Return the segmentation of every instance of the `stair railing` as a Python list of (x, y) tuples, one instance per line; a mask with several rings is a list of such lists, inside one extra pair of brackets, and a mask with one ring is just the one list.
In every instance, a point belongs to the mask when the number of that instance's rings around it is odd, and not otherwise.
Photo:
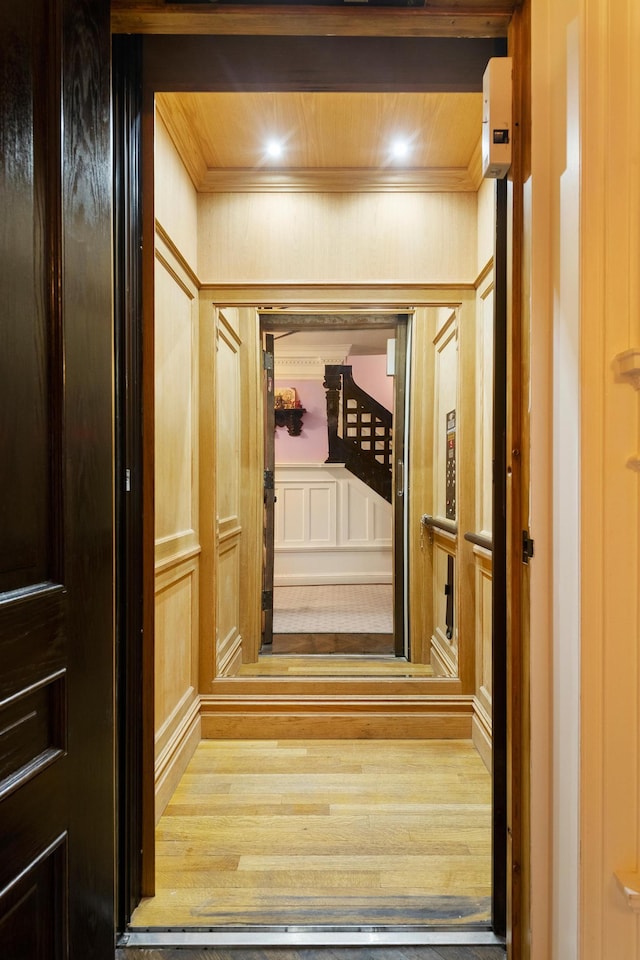
[(326, 365), (324, 385), (326, 391), (329, 451), (326, 463), (344, 463), (347, 469), (391, 503), (392, 497), (393, 423), (393, 414), (354, 382), (351, 365)]

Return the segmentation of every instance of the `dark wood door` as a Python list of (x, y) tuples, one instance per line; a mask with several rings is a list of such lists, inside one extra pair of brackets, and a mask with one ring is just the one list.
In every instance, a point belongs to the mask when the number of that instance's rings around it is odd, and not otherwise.
[(22, 0), (0, 5), (0, 293), (0, 919), (0, 954), (14, 960), (114, 957), (113, 884), (114, 838), (113, 784), (112, 369), (109, 96), (109, 4), (103, 0)]
[(274, 440), (275, 420), (274, 397), (274, 335), (265, 333), (264, 338), (263, 408), (264, 412), (264, 537), (263, 558), (262, 627), (262, 645), (270, 647), (273, 642), (273, 600), (274, 578), (274, 553), (275, 549), (274, 536), (275, 506), (275, 445)]
[(405, 632), (405, 597), (406, 593), (405, 578), (405, 541), (406, 505), (408, 500), (405, 441), (406, 424), (405, 419), (406, 394), (407, 336), (408, 316), (403, 315), (398, 318), (395, 330), (394, 420), (393, 427), (393, 495), (392, 499), (393, 515), (393, 594), (394, 624), (394, 651), (396, 656), (408, 655), (407, 640)]

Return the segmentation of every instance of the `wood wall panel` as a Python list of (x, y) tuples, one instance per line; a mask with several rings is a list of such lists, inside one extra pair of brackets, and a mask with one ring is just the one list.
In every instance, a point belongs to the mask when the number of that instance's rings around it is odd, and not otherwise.
[(216, 675), (223, 676), (229, 673), (231, 665), (237, 661), (240, 650), (241, 636), (239, 631), (241, 591), (240, 572), (241, 568), (240, 557), (240, 536), (233, 532), (228, 538), (221, 540), (218, 550), (217, 577), (216, 669)]
[(225, 468), (217, 472), (217, 503), (218, 521), (222, 530), (240, 526), (240, 463), (239, 459), (241, 430), (241, 404), (240, 363), (239, 359), (240, 341), (234, 325), (237, 321), (237, 310), (218, 311), (217, 321), (216, 362), (215, 374), (216, 390), (216, 453), (217, 463)]
[(255, 282), (412, 282), (423, 278), (433, 282), (474, 282), (476, 275), (476, 194), (239, 194), (202, 195), (199, 199), (198, 271), (203, 283)]
[(163, 736), (185, 694), (195, 691), (195, 653), (197, 649), (198, 625), (197, 564), (192, 560), (157, 577), (156, 594), (156, 648), (155, 709), (157, 730), (156, 741)]
[(483, 276), (488, 263), (493, 261), (495, 240), (496, 198), (496, 181), (489, 179), (482, 181), (477, 193), (477, 255), (476, 268), (478, 277)]
[(429, 663), (431, 629), (433, 610), (433, 594), (430, 588), (433, 568), (431, 548), (428, 535), (420, 519), (422, 514), (431, 512), (433, 493), (433, 405), (434, 353), (431, 347), (437, 320), (437, 307), (416, 309), (412, 322), (411, 331), (410, 419), (411, 453), (409, 460), (409, 553), (411, 560), (409, 567), (409, 615), (411, 634), (411, 658), (413, 662)]
[[(493, 526), (492, 508), (493, 490), (493, 326), (494, 297), (493, 256), (483, 267), (476, 303), (476, 357), (475, 422), (476, 446), (475, 469), (475, 524), (472, 532), (491, 537)], [(492, 768), (492, 659), (493, 649), (492, 626), (492, 553), (480, 547), (473, 546), (473, 564), (475, 619), (475, 686), (473, 739), (487, 767)], [(487, 210), (485, 228), (494, 232)], [(488, 197), (494, 201), (493, 191)]]
[(493, 421), (493, 321), (494, 300), (493, 281), (491, 275), (479, 292), (476, 315), (476, 396), (475, 407), (476, 430), (475, 509), (476, 519), (474, 532), (490, 534), (493, 528), (492, 515), (492, 470), (493, 452), (492, 443)]
[[(452, 637), (447, 637), (446, 616), (447, 597), (445, 593), (448, 571), (448, 557), (453, 557), (456, 564), (458, 557), (458, 538), (439, 531), (433, 531), (433, 577), (431, 586), (433, 597), (433, 610), (431, 644), (431, 662), (436, 676), (457, 677), (459, 672), (458, 636), (459, 628), (459, 601), (456, 590), (454, 586), (454, 627)], [(456, 576), (453, 582), (457, 585), (458, 578)]]
[(197, 340), (195, 301), (192, 291), (176, 278), (162, 262), (158, 261), (156, 276), (155, 361), (155, 441), (156, 541), (197, 529), (197, 433), (195, 427), (197, 420), (196, 400), (197, 376), (196, 362)]
[(241, 445), (241, 487), (240, 506), (243, 528), (240, 552), (243, 598), (240, 614), (240, 631), (242, 638), (242, 660), (247, 663), (256, 662), (261, 641), (261, 612), (263, 533), (263, 502), (264, 422), (262, 406), (263, 376), (262, 348), (257, 310), (253, 307), (239, 309), (239, 329), (242, 345), (240, 356), (243, 407)]
[(155, 172), (155, 220), (169, 236), (176, 249), (193, 270), (197, 265), (197, 219), (198, 213), (197, 194), (186, 168), (171, 138), (163, 117), (162, 111), (159, 107), (156, 111), (155, 142), (156, 167)]
[(492, 654), (493, 650), (492, 633), (492, 558), (489, 552), (479, 547), (474, 547), (475, 581), (475, 683), (473, 739), (488, 769), (492, 769)]
[(155, 817), (159, 818), (198, 742), (200, 731), (198, 708), (200, 611), (199, 408), (199, 309), (197, 280), (194, 271), (197, 241), (195, 192), (162, 123), (158, 117), (155, 146), (156, 201), (154, 355), (155, 403), (154, 421), (155, 451), (155, 620), (154, 643)]
[(217, 548), (215, 596), (216, 601), (215, 656), (215, 676), (226, 675), (241, 659), (240, 609), (241, 605), (241, 546), (243, 534), (240, 479), (241, 461), (242, 412), (240, 313), (235, 307), (216, 310), (215, 404), (216, 410), (216, 464)]

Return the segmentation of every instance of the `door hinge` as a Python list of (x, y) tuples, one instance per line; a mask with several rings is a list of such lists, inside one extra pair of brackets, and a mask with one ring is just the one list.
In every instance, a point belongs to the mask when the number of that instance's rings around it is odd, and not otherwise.
[(271, 470), (264, 470), (264, 490), (274, 490), (274, 472)]
[(274, 357), (273, 353), (267, 351), (263, 351), (263, 366), (265, 370), (269, 371), (273, 371), (274, 367)]
[(529, 559), (534, 557), (535, 544), (533, 539), (530, 539), (528, 530), (522, 530), (522, 563), (529, 564)]
[(262, 611), (265, 611), (271, 609), (273, 605), (273, 590), (266, 590), (262, 592), (262, 598), (261, 607)]

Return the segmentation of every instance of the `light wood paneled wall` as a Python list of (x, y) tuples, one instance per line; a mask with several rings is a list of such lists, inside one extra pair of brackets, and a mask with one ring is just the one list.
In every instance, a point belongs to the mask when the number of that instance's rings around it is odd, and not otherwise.
[(475, 193), (443, 194), (237, 194), (199, 195), (198, 273), (204, 283), (255, 282), (411, 282), (424, 278), (432, 282), (455, 283), (476, 278), (476, 217), (477, 201)]
[[(492, 508), (493, 430), (493, 322), (494, 298), (493, 257), (482, 270), (483, 279), (479, 285), (476, 303), (476, 357), (475, 420), (476, 442), (475, 471), (475, 525), (471, 532), (491, 538), (493, 526)], [(473, 732), (473, 740), (487, 767), (491, 769), (492, 741), (492, 552), (475, 544), (472, 548), (474, 575), (475, 630), (475, 690)], [(492, 221), (487, 218), (486, 227), (492, 229)]]
[(196, 195), (161, 122), (157, 123), (156, 158), (157, 210), (165, 219), (156, 223), (155, 248), (155, 313), (154, 330), (155, 412), (154, 416), (155, 450), (155, 754), (156, 816), (160, 816), (200, 737), (199, 697), (198, 684), (200, 542), (199, 533), (199, 422), (198, 411), (199, 363), (198, 291), (192, 265), (195, 258)]
[(155, 167), (156, 187), (154, 199), (156, 220), (173, 240), (176, 249), (193, 270), (197, 268), (198, 210), (197, 194), (185, 167), (172, 141), (163, 119), (161, 111), (157, 108), (155, 131)]
[(264, 515), (263, 492), (264, 458), (263, 368), (259, 318), (255, 307), (239, 308), (239, 319), (242, 347), (240, 356), (242, 389), (241, 394), (241, 443), (240, 460), (241, 478), (240, 505), (243, 530), (240, 549), (241, 577), (243, 595), (240, 610), (240, 630), (242, 638), (242, 659), (244, 663), (256, 663), (261, 641), (262, 619), (261, 602), (263, 563), (263, 529)]
[(241, 546), (242, 530), (241, 503), (241, 465), (242, 407), (241, 396), (242, 386), (240, 353), (242, 345), (239, 310), (234, 307), (215, 310), (216, 352), (214, 376), (216, 431), (215, 459), (219, 467), (216, 471), (216, 502), (217, 522), (215, 675), (231, 674), (241, 661), (240, 607), (241, 603)]

